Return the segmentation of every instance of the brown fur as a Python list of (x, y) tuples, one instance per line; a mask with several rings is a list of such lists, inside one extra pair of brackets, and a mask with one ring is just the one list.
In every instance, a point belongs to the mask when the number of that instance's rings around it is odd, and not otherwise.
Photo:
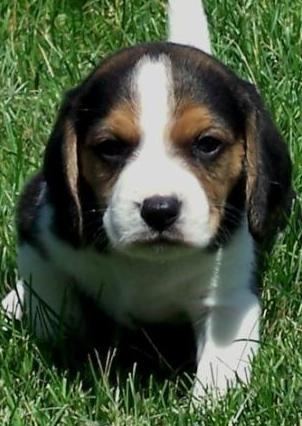
[(78, 189), (79, 173), (77, 155), (77, 136), (76, 136), (73, 124), (70, 120), (66, 120), (64, 127), (64, 131), (66, 143), (62, 145), (62, 156), (64, 159), (66, 178), (73, 198), (79, 215), (79, 233), (83, 232), (82, 231), (82, 222), (81, 207), (79, 198), (78, 193)]
[[(200, 182), (201, 186), (205, 190), (210, 204), (211, 214), (211, 221), (210, 225), (215, 232), (220, 225), (226, 200), (232, 189), (242, 172), (244, 158), (245, 154), (244, 149), (244, 144), (242, 140), (236, 140), (232, 134), (231, 130), (221, 123), (217, 118), (206, 106), (192, 105), (188, 105), (182, 108), (171, 129), (171, 140), (179, 155), (185, 159), (185, 163), (196, 176)], [(187, 153), (190, 146), (195, 138), (203, 134), (210, 135), (219, 139), (226, 143), (226, 147), (219, 157), (213, 161), (210, 165), (197, 164)]]
[(217, 231), (222, 219), (224, 212), (225, 203), (231, 191), (241, 175), (243, 167), (245, 153), (244, 152), (244, 146), (242, 141), (236, 141), (236, 142), (228, 146), (217, 160), (216, 159), (210, 168), (197, 168), (193, 166), (193, 170), (199, 180), (207, 195), (209, 201), (211, 213), (211, 220), (210, 225), (214, 231)]
[(91, 147), (100, 143), (104, 140), (112, 138), (117, 138), (132, 146), (138, 144), (140, 137), (135, 106), (130, 104), (130, 102), (124, 102), (114, 107), (104, 119), (94, 127), (88, 136), (85, 144), (81, 149), (80, 155), (82, 171), (83, 176), (93, 189), (99, 201), (103, 204), (111, 194), (112, 188), (118, 177), (121, 170), (118, 168), (113, 169), (109, 166), (103, 163), (93, 152)]
[(100, 143), (101, 139), (115, 138), (123, 140), (126, 143), (134, 145), (139, 143), (140, 134), (135, 105), (128, 102), (120, 103), (112, 109), (109, 113), (90, 133), (87, 138), (86, 145), (94, 145)]
[(92, 151), (84, 147), (81, 151), (80, 156), (81, 165), (82, 169), (82, 174), (85, 179), (93, 190), (94, 193), (99, 201), (101, 205), (107, 200), (111, 193), (113, 187), (120, 173), (120, 169), (113, 169), (108, 166), (104, 165), (95, 155)]
[(251, 196), (252, 189), (255, 185), (255, 182), (257, 174), (257, 149), (255, 141), (257, 136), (256, 122), (255, 113), (251, 113), (251, 116), (248, 121), (247, 126), (247, 131), (246, 154), (246, 160), (248, 169), (247, 184), (247, 199), (249, 200)]
[(194, 105), (187, 104), (182, 106), (179, 111), (172, 126), (170, 135), (172, 142), (178, 145), (186, 144), (196, 137), (205, 132), (215, 124), (215, 118), (206, 106)]

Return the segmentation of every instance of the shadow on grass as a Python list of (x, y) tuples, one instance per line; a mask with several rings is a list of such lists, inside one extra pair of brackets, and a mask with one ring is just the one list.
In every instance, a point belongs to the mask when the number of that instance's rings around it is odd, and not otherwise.
[(104, 374), (111, 385), (122, 384), (135, 370), (136, 384), (143, 389), (149, 386), (151, 376), (159, 385), (169, 380), (181, 382), (180, 393), (192, 385), (192, 379), (195, 368), (196, 347), (192, 327), (188, 322), (181, 322), (174, 324), (158, 324), (154, 325), (138, 324), (131, 329), (119, 325), (96, 308), (92, 301), (88, 300), (85, 303), (85, 315), (88, 325), (88, 331), (84, 339), (80, 339), (73, 335), (59, 340), (53, 343), (49, 343), (38, 341), (33, 337), (35, 343), (38, 347), (42, 358), (48, 368), (55, 366), (58, 371), (68, 375), (71, 379), (79, 375), (83, 383), (83, 387), (88, 389), (94, 386), (97, 379), (95, 372), (99, 372), (100, 378)]

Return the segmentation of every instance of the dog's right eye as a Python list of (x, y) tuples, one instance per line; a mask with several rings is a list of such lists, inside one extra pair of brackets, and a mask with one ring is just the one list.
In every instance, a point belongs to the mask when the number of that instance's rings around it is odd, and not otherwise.
[(102, 160), (107, 163), (114, 165), (118, 165), (124, 162), (131, 153), (131, 148), (128, 144), (121, 140), (111, 138), (113, 139), (107, 139), (102, 141), (96, 145), (92, 148), (94, 153)]
[(193, 142), (192, 147), (192, 153), (194, 157), (199, 160), (206, 161), (214, 160), (223, 149), (225, 145), (223, 141), (217, 138), (210, 135), (201, 135)]

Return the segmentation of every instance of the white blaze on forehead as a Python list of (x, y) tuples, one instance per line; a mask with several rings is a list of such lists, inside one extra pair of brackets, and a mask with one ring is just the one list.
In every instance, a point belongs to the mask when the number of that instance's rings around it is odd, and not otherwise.
[(156, 59), (146, 57), (141, 60), (137, 66), (134, 78), (136, 100), (138, 105), (140, 129), (142, 134), (142, 143), (145, 147), (150, 144), (154, 150), (155, 145), (162, 145), (166, 127), (171, 117), (171, 112), (173, 101), (173, 96), (171, 70), (171, 64), (168, 58), (163, 55)]
[(140, 139), (137, 151), (128, 161), (121, 172), (115, 184), (109, 205), (104, 215), (104, 226), (111, 242), (116, 247), (124, 247), (136, 241), (153, 238), (153, 233), (142, 218), (140, 207), (146, 199), (156, 195), (177, 197), (181, 204), (181, 211), (178, 219), (175, 224), (176, 233), (187, 243), (205, 248), (213, 234), (210, 224), (209, 205), (206, 194), (195, 175), (183, 165), (181, 158), (171, 152), (168, 147), (173, 142), (169, 138), (169, 129), (174, 117), (175, 104), (171, 61), (167, 56), (161, 55), (155, 59), (146, 55), (139, 62), (135, 68), (131, 77), (131, 85), (132, 97), (136, 105), (137, 114), (140, 130)]

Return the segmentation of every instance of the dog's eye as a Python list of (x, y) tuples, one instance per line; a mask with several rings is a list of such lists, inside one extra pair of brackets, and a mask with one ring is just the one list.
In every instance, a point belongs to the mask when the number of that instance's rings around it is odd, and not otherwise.
[(193, 142), (192, 147), (192, 153), (195, 158), (202, 160), (212, 160), (220, 153), (224, 146), (224, 142), (217, 138), (212, 136), (204, 135), (206, 136), (200, 136)]
[(131, 152), (131, 148), (128, 144), (121, 140), (117, 139), (107, 139), (102, 141), (98, 145), (93, 146), (93, 152), (102, 160), (113, 165), (117, 165), (124, 162)]

